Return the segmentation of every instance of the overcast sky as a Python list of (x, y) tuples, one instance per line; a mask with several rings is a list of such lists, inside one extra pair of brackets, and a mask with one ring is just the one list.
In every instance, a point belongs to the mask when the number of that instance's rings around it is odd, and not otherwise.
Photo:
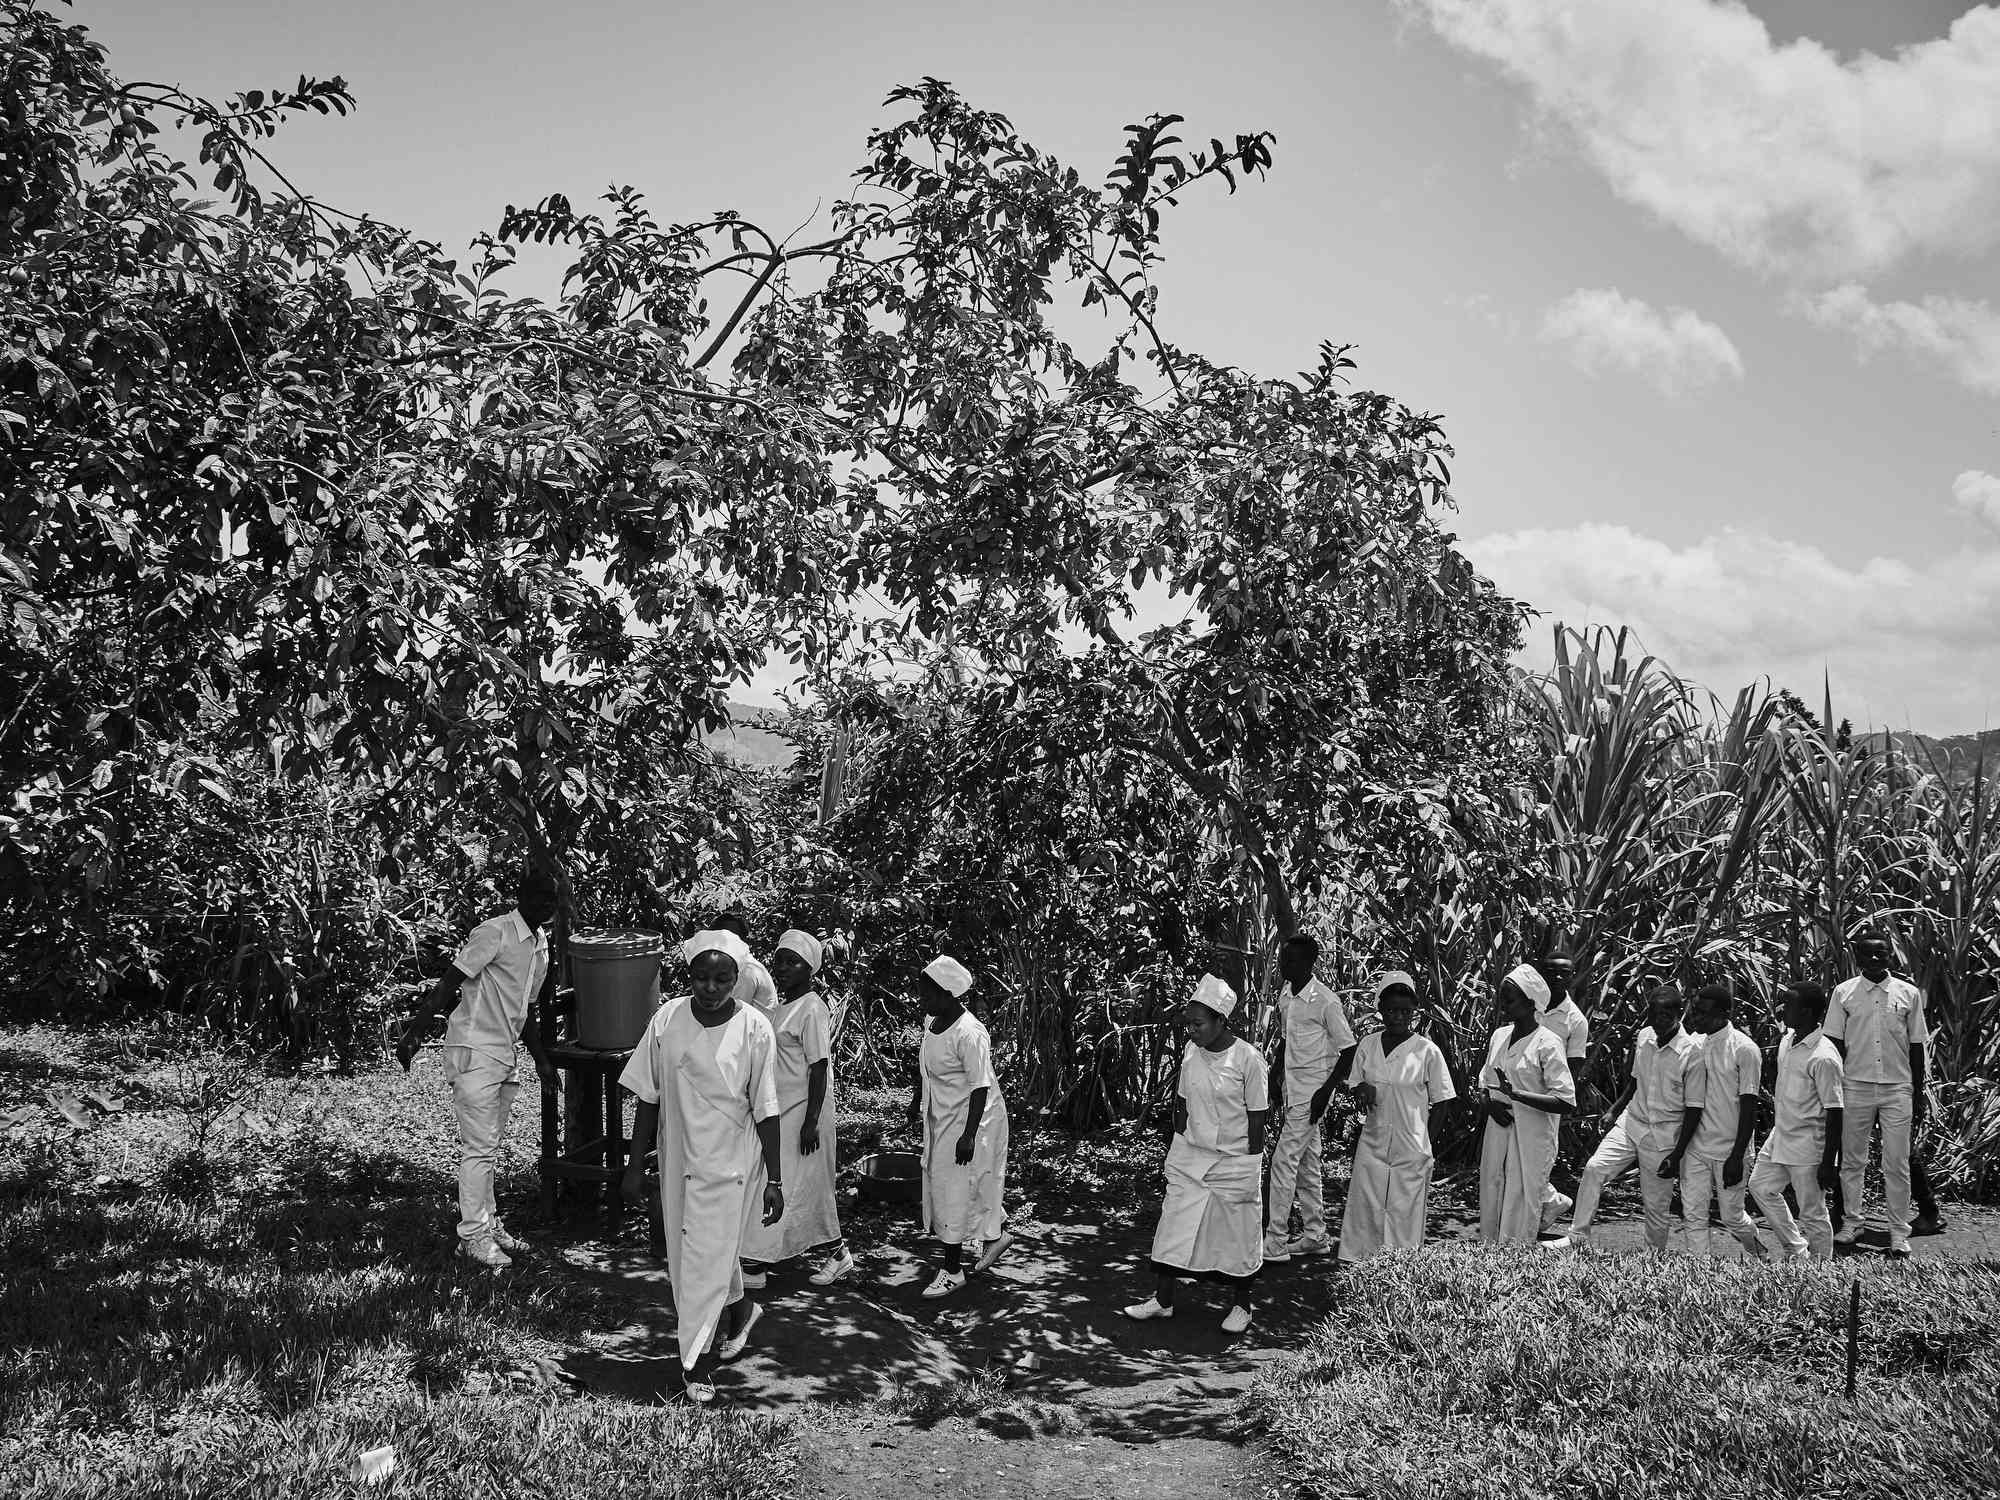
[(109, 45), (114, 71), (215, 93), (340, 73), (361, 100), (357, 118), (308, 122), (276, 143), (279, 157), (308, 190), (455, 245), (494, 223), (503, 204), (633, 183), (670, 219), (726, 208), (787, 228), (840, 196), (892, 85), (940, 76), (1091, 176), (1109, 170), (1125, 124), (1155, 110), (1188, 115), (1190, 134), (1277, 133), (1273, 174), (1235, 196), (1197, 197), (1169, 221), (1164, 306), (1175, 341), (1270, 375), (1307, 368), (1321, 339), (1359, 345), (1360, 381), (1444, 417), (1467, 550), (1502, 587), (1546, 612), (1530, 650), (1544, 658), (1552, 621), (1626, 623), (1673, 666), (1724, 693), (1767, 674), (1815, 703), (1829, 673), (1838, 714), (1946, 734), (2000, 723), (2000, 5), (1922, 0), (1330, 0), (1288, 4), (1064, 3), (534, 3), (512, 0), (79, 0), (74, 13)]

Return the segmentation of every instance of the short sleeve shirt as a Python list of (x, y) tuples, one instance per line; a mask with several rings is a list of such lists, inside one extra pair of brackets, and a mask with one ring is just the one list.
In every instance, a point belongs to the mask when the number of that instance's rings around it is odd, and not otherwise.
[(467, 979), (460, 985), (460, 997), (448, 1020), (444, 1045), (465, 1047), (479, 1054), (512, 1062), (528, 1010), (547, 973), (547, 937), (513, 910), (477, 925), (451, 962)]
[(1515, 1041), (1512, 1026), (1501, 1026), (1492, 1035), (1486, 1060), (1478, 1075), (1478, 1086), (1491, 1090), (1499, 1085), (1499, 1070), (1504, 1068), (1516, 1092), (1548, 1095), (1574, 1105), (1575, 1099), (1574, 1081), (1560, 1042), (1548, 1028), (1538, 1025), (1523, 1039)]
[(776, 1057), (776, 1086), (780, 1110), (788, 1111), (804, 1104), (808, 1097), (811, 1066), (830, 1057), (830, 1026), (826, 1004), (815, 990), (781, 1006), (775, 1021)]
[(1702, 1119), (1688, 1149), (1693, 1155), (1711, 1162), (1726, 1161), (1735, 1148), (1743, 1097), (1756, 1097), (1761, 1094), (1762, 1054), (1754, 1041), (1732, 1025), (1726, 1025), (1703, 1039), (1686, 1074), (1685, 1107), (1701, 1107)]
[(1241, 1156), (1249, 1153), (1249, 1114), (1269, 1109), (1268, 1066), (1262, 1054), (1248, 1042), (1237, 1038), (1221, 1053), (1211, 1052), (1190, 1042), (1184, 1051), (1177, 1092), (1187, 1105), (1187, 1128), (1185, 1137), (1190, 1145), (1219, 1154)]
[(1651, 1026), (1642, 1027), (1634, 1049), (1632, 1072), (1636, 1087), (1626, 1111), (1629, 1130), (1657, 1150), (1670, 1150), (1678, 1136), (1678, 1128), (1687, 1105), (1686, 1092), (1687, 1075), (1699, 1050), (1700, 1038), (1682, 1028), (1663, 1046)]
[(1902, 979), (1890, 974), (1879, 985), (1859, 975), (1835, 987), (1822, 1031), (1828, 1039), (1845, 1042), (1845, 1081), (1892, 1085), (1913, 1083), (1909, 1047), (1930, 1041), (1923, 992)]
[(1300, 991), (1282, 990), (1278, 1001), (1285, 1047), (1285, 1077), (1288, 1098), (1303, 1103), (1299, 1091), (1316, 1089), (1330, 1077), (1340, 1054), (1357, 1043), (1343, 1006), (1331, 990), (1315, 977)]
[(1567, 998), (1538, 1015), (1538, 1021), (1555, 1035), (1564, 1047), (1565, 1057), (1571, 1060), (1582, 1060), (1588, 1056), (1590, 1029), (1588, 1018), (1572, 998)]
[(1788, 1034), (1780, 1042), (1774, 1091), (1774, 1127), (1765, 1145), (1765, 1159), (1787, 1166), (1815, 1166), (1823, 1160), (1828, 1110), (1844, 1107), (1843, 1068), (1840, 1054), (1818, 1029), (1800, 1040)]

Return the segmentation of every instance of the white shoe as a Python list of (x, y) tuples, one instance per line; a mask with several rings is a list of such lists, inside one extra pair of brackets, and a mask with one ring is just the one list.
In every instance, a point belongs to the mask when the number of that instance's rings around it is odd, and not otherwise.
[(1000, 1235), (986, 1245), (976, 1259), (975, 1270), (984, 1271), (990, 1268), (1014, 1243), (1015, 1237), (1012, 1233), (1003, 1230)]
[(1575, 1248), (1581, 1248), (1584, 1243), (1581, 1239), (1573, 1236), (1567, 1236), (1558, 1238), (1536, 1242), (1538, 1247), (1543, 1250), (1559, 1250)]
[(744, 1288), (754, 1290), (762, 1290), (767, 1286), (768, 1278), (767, 1272), (762, 1270), (752, 1271), (746, 1268), (741, 1273), (741, 1282)]
[(1263, 1248), (1263, 1260), (1267, 1263), (1282, 1263), (1290, 1260), (1292, 1252), (1288, 1241), (1276, 1240), (1266, 1237)]
[(522, 1255), (530, 1252), (533, 1247), (512, 1234), (496, 1220), (491, 1229), (491, 1241), (502, 1251), (512, 1255)]
[(1221, 1323), (1223, 1331), (1230, 1334), (1239, 1334), (1247, 1330), (1252, 1325), (1252, 1312), (1246, 1307), (1237, 1305), (1232, 1307)]
[(748, 1342), (751, 1332), (763, 1314), (760, 1304), (752, 1303), (738, 1331), (722, 1343), (718, 1351), (718, 1359), (723, 1362), (732, 1361), (741, 1354)]
[(1285, 1248), (1288, 1258), (1305, 1258), (1324, 1257), (1332, 1252), (1332, 1245), (1327, 1239), (1321, 1238), (1310, 1239), (1302, 1237), (1288, 1243)]
[(1171, 1319), (1174, 1315), (1174, 1308), (1160, 1303), (1156, 1295), (1142, 1303), (1127, 1305), (1123, 1310), (1125, 1316), (1134, 1320), (1143, 1321), (1158, 1319)]
[(967, 1278), (963, 1271), (951, 1272), (941, 1270), (922, 1293), (923, 1297), (934, 1299), (946, 1296), (964, 1287)]
[(1863, 1231), (1862, 1226), (1854, 1220), (1849, 1220), (1833, 1237), (1833, 1244), (1844, 1246), (1850, 1246), (1857, 1243)]
[(459, 1256), (489, 1269), (500, 1270), (511, 1267), (514, 1261), (490, 1239), (482, 1239), (461, 1241), (457, 1252)]
[(809, 1278), (811, 1284), (818, 1286), (831, 1286), (857, 1270), (858, 1266), (851, 1253), (843, 1249), (838, 1255), (830, 1255)]
[(716, 1390), (713, 1384), (706, 1382), (699, 1382), (690, 1378), (686, 1381), (685, 1393), (689, 1401), (701, 1405), (712, 1404), (716, 1399)]

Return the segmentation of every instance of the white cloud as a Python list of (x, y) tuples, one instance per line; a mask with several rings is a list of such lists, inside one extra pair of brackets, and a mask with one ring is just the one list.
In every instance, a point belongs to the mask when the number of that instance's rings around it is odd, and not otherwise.
[(1948, 734), (1988, 727), (2000, 712), (2000, 550), (1961, 551), (1920, 566), (1887, 557), (1838, 558), (1809, 543), (1731, 528), (1681, 548), (1612, 524), (1501, 533), (1461, 544), (1501, 589), (1544, 612), (1530, 636), (1529, 659), (1546, 664), (1554, 623), (1629, 625), (1648, 651), (1725, 698), (1765, 677), (1815, 703), (1824, 674), (1831, 676), (1836, 712), (1862, 723)]
[(1893, 59), (1865, 55), (1847, 63), (1809, 39), (1776, 47), (1763, 23), (1739, 4), (1699, 0), (1404, 0), (1452, 44), (1491, 61), (1528, 87), (1543, 119), (1569, 135), (1622, 197), (1742, 265), (1817, 281), (1865, 276), (1924, 252), (1976, 253), (2000, 242), (2000, 5), (1981, 5), (1958, 18), (1947, 37), (1902, 49)]
[(1661, 311), (1638, 299), (1626, 297), (1614, 288), (1575, 291), (1546, 311), (1541, 325), (1540, 338), (1563, 347), (1575, 364), (1587, 373), (1620, 372), (1646, 377), (1668, 396), (1681, 396), (1728, 378), (1740, 383), (1745, 373), (1739, 353), (1723, 330), (1683, 307)]
[(1968, 470), (1958, 475), (1952, 486), (1953, 503), (1969, 515), (1996, 531), (2000, 531), (2000, 477), (1982, 471)]
[(1969, 389), (2000, 396), (2000, 310), (1985, 301), (1929, 296), (1919, 301), (1874, 302), (1863, 287), (1849, 283), (1803, 301), (1803, 310), (1813, 322), (1854, 335), (1865, 358), (1887, 350), (1898, 350), (1934, 361)]

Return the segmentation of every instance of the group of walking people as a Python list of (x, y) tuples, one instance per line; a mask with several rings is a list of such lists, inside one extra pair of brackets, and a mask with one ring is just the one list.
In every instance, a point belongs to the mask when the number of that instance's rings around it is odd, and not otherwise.
[[(1888, 973), (1888, 940), (1870, 931), (1853, 944), (1860, 975), (1827, 996), (1807, 982), (1783, 991), (1788, 1034), (1778, 1049), (1773, 1124), (1760, 1153), (1753, 1148), (1764, 1070), (1757, 1045), (1732, 1025), (1732, 991), (1705, 986), (1688, 1014), (1678, 990), (1655, 988), (1623, 1087), (1571, 1201), (1552, 1186), (1561, 1117), (1575, 1111), (1590, 1025), (1567, 991), (1574, 962), (1560, 949), (1512, 970), (1497, 988), (1494, 1031), (1473, 1085), (1484, 1120), (1479, 1202), (1485, 1239), (1587, 1245), (1604, 1186), (1628, 1167), (1639, 1170), (1649, 1244), (1665, 1249), (1673, 1187), (1679, 1184), (1691, 1250), (1708, 1251), (1708, 1203), (1748, 1250), (1764, 1250), (1743, 1206), (1747, 1187), (1773, 1227), (1773, 1259), (1833, 1254), (1826, 1193), (1844, 1189), (1848, 1240), (1856, 1235), (1870, 1131), (1881, 1123), (1891, 1254), (1908, 1253), (1911, 1132), (1921, 1121), (1925, 1024), (1921, 993)], [(1181, 1281), (1207, 1279), (1224, 1288), (1228, 1333), (1251, 1326), (1253, 1288), (1266, 1265), (1335, 1252), (1343, 1263), (1423, 1243), (1432, 1166), (1431, 1113), (1459, 1096), (1444, 1049), (1418, 1030), (1419, 992), (1408, 972), (1388, 971), (1371, 987), (1379, 1025), (1358, 1039), (1340, 998), (1317, 977), (1318, 944), (1299, 934), (1279, 950), (1281, 985), (1262, 1049), (1238, 1033), (1241, 997), (1225, 980), (1205, 974), (1187, 1001), (1163, 1204), (1151, 1248), (1152, 1295), (1124, 1310), (1137, 1321), (1174, 1317)], [(658, 1007), (619, 1078), (638, 1104), (633, 1141), (651, 1141), (658, 1186), (646, 1178), (646, 1150), (633, 1150), (620, 1187), (630, 1201), (660, 1210), (688, 1394), (712, 1401), (714, 1365), (742, 1353), (762, 1310), (748, 1295), (777, 1270), (816, 1252), (810, 1283), (828, 1288), (855, 1273), (835, 1200), (834, 1014), (817, 987), (826, 947), (808, 931), (785, 931), (765, 965), (751, 952), (740, 919), (719, 918), (681, 945), (688, 991)], [(435, 1017), (447, 1015), (443, 1055), (460, 1138), (458, 1253), (497, 1269), (523, 1248), (495, 1209), (494, 1171), (518, 1077), (516, 1041), (526, 1047), (546, 1091), (557, 1086), (534, 1010), (549, 964), (545, 927), (557, 908), (554, 882), (531, 867), (511, 910), (476, 927), (403, 1030), (396, 1053), (406, 1068)], [(940, 953), (916, 977), (924, 1024), (909, 1115), (922, 1127), (921, 1226), (941, 1247), (923, 1296), (949, 1298), (1012, 1244), (1004, 1210), (1009, 1122), (987, 1029), (966, 1003), (975, 978), (959, 960)], [(1329, 1235), (1322, 1186), (1324, 1120), (1336, 1092), (1361, 1116), (1337, 1244)], [(1266, 1127), (1274, 1137), (1265, 1192)], [(1544, 1238), (1568, 1214), (1568, 1236)]]

